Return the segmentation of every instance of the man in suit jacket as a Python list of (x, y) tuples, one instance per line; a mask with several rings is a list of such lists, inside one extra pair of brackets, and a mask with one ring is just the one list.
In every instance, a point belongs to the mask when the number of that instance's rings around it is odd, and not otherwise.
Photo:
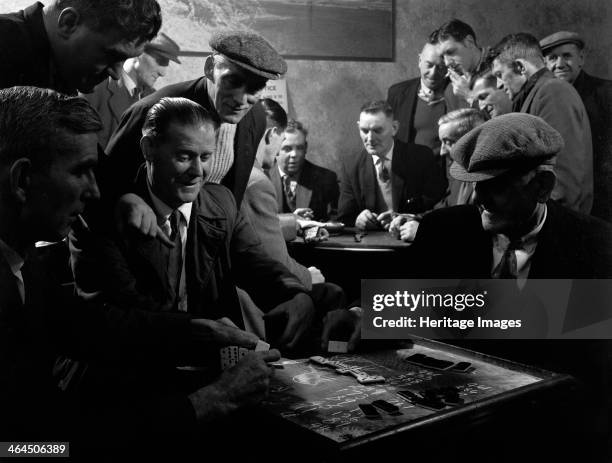
[(420, 53), (418, 62), (420, 73), (419, 77), (397, 83), (389, 87), (387, 99), (399, 124), (396, 139), (406, 143), (414, 143), (427, 146), (437, 155), (440, 150), (440, 141), (437, 136), (438, 119), (452, 108), (460, 107), (459, 98), (453, 94), (452, 86), (446, 76), (446, 67), (435, 43), (427, 42)]
[(593, 164), (591, 132), (588, 115), (579, 95), (571, 85), (554, 77), (545, 67), (538, 41), (529, 34), (522, 33), (505, 36), (495, 48), (493, 63), (493, 73), (513, 101), (513, 111), (522, 112), (541, 117), (564, 137), (564, 147), (557, 156), (555, 171), (558, 180), (551, 197), (571, 209), (587, 214), (591, 212), (593, 201)]
[(612, 164), (612, 81), (590, 75), (583, 70), (585, 42), (576, 32), (560, 31), (543, 38), (540, 43), (548, 69), (558, 78), (572, 84), (582, 99), (589, 117), (592, 135), (593, 149), (594, 181), (594, 194), (592, 214), (607, 221), (612, 222)]
[[(54, 377), (57, 356), (61, 354), (71, 373), (77, 365), (65, 357), (89, 363), (92, 371), (99, 362), (145, 364), (174, 362), (177, 366), (196, 353), (218, 352), (218, 348), (229, 343), (254, 348), (257, 337), (220, 323), (187, 315), (158, 313), (133, 308), (129, 311), (109, 304), (79, 301), (55, 283), (56, 270), (42, 266), (33, 244), (38, 240), (57, 241), (63, 239), (83, 211), (86, 203), (100, 197), (93, 171), (98, 158), (96, 133), (101, 127), (101, 121), (93, 108), (82, 98), (63, 96), (54, 91), (30, 87), (17, 87), (0, 91), (1, 198), (0, 203), (0, 391), (0, 435), (13, 440), (71, 440), (71, 455), (80, 455), (85, 440), (96, 447), (92, 454), (83, 453), (85, 459), (100, 455), (99, 438), (108, 439), (112, 448), (133, 444), (142, 453), (138, 439), (162, 435), (175, 443), (197, 429), (197, 423), (211, 418), (228, 405), (232, 408), (244, 399), (257, 401), (266, 390), (269, 371), (265, 356), (255, 357), (219, 378), (218, 382), (193, 391), (192, 395), (156, 390), (147, 384), (138, 394), (129, 395), (103, 390), (94, 398), (83, 394), (73, 401), (79, 375)], [(231, 388), (239, 394), (230, 398)], [(243, 388), (245, 379), (252, 384)]]
[(290, 120), (285, 128), (276, 163), (269, 171), (269, 176), (276, 191), (277, 209), (278, 213), (294, 213), (305, 218), (324, 221), (335, 219), (337, 213), (338, 195), (338, 182), (335, 172), (311, 163), (306, 159), (307, 147), (307, 136), (308, 132), (301, 122), (294, 120)]
[(357, 155), (342, 160), (340, 182), (339, 221), (362, 228), (377, 228), (389, 223), (391, 218), (389, 211), (400, 213), (422, 213), (432, 208), (435, 203), (443, 197), (447, 184), (445, 176), (437, 166), (432, 151), (424, 146), (413, 144), (406, 144), (394, 139), (398, 126), (390, 106), (385, 100), (365, 103), (361, 108), (358, 126), (365, 149)]
[(98, 134), (100, 145), (105, 149), (111, 136), (119, 124), (122, 114), (133, 104), (142, 98), (155, 92), (154, 85), (157, 79), (164, 76), (171, 60), (179, 64), (178, 54), (180, 50), (177, 44), (164, 33), (161, 33), (150, 42), (145, 45), (144, 52), (137, 57), (127, 59), (123, 65), (119, 80), (110, 78), (96, 86), (93, 93), (84, 95), (101, 116), (104, 127)]
[[(251, 171), (258, 144), (265, 130), (265, 116), (258, 102), (258, 92), (263, 89), (268, 79), (279, 79), (286, 71), (286, 62), (260, 35), (243, 32), (218, 32), (211, 37), (210, 45), (214, 53), (205, 60), (204, 77), (191, 81), (170, 85), (141, 100), (126, 111), (117, 130), (107, 146), (107, 157), (100, 170), (101, 189), (111, 203), (118, 197), (129, 191), (129, 187), (142, 161), (140, 146), (141, 130), (148, 110), (163, 97), (184, 97), (199, 104), (217, 116), (221, 122), (216, 151), (213, 157), (208, 182), (225, 184), (232, 192), (239, 206)], [(129, 223), (143, 231), (142, 224), (154, 220), (154, 214), (143, 202), (131, 195), (128, 210), (137, 212), (136, 218), (132, 217)], [(165, 236), (157, 227), (155, 232), (161, 240)]]
[(21, 11), (0, 15), (0, 88), (28, 85), (54, 89), (67, 94), (76, 94), (77, 90), (86, 93), (92, 92), (95, 86), (107, 78), (118, 79), (121, 66), (126, 59), (142, 53), (144, 45), (156, 35), (161, 25), (161, 10), (156, 0), (145, 0), (134, 5), (115, 0), (94, 4), (81, 0), (71, 1), (68, 7), (63, 7), (58, 0), (53, 0), (45, 6), (38, 2)]

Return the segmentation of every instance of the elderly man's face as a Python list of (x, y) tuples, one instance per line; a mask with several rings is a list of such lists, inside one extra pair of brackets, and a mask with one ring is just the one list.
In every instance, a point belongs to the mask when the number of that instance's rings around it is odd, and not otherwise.
[(491, 118), (508, 113), (512, 111), (512, 103), (507, 93), (490, 84), (485, 78), (478, 78), (475, 83), (472, 90), (472, 96), (478, 103), (479, 109), (488, 112)]
[(223, 121), (228, 123), (237, 124), (257, 102), (260, 94), (266, 84), (267, 79), (250, 72), (220, 56), (214, 56), (215, 65), (209, 78), (209, 93), (218, 114)]
[(524, 74), (518, 73), (509, 65), (501, 62), (497, 59), (493, 60), (492, 74), (497, 78), (497, 88), (507, 93), (507, 94), (511, 100), (519, 92), (526, 82), (527, 78)]
[(450, 151), (460, 137), (465, 134), (465, 133), (457, 122), (448, 122), (440, 125), (438, 129), (438, 133), (441, 143), (440, 156), (446, 156), (450, 155)]
[(532, 171), (526, 174), (522, 173), (508, 173), (489, 180), (476, 183), (474, 200), (480, 211), (483, 228), (492, 233), (500, 233), (512, 236), (516, 232), (520, 233), (531, 218), (538, 202), (537, 197), (536, 172)]
[(552, 71), (557, 78), (573, 83), (582, 68), (584, 64), (584, 53), (578, 46), (572, 43), (567, 43), (554, 48), (545, 56), (545, 60), (547, 68)]
[(464, 41), (457, 41), (450, 37), (438, 43), (438, 51), (443, 58), (446, 66), (452, 69), (459, 74), (463, 75), (474, 71), (473, 67), (475, 67), (477, 63), (475, 58), (477, 53), (480, 53), (473, 40), (469, 35)]
[(447, 70), (440, 53), (435, 45), (431, 44), (426, 44), (419, 56), (419, 68), (422, 82), (431, 90), (440, 90), (444, 85), (446, 72)]
[(293, 132), (284, 132), (284, 139), (281, 144), (278, 156), (278, 162), (282, 170), (289, 175), (295, 175), (300, 172), (304, 163), (306, 154), (307, 147), (304, 134), (300, 130)]
[(147, 160), (147, 171), (152, 190), (164, 203), (173, 208), (178, 207), (182, 204), (192, 202), (196, 199), (208, 172), (210, 159), (215, 150), (216, 140), (214, 127), (210, 124), (198, 125), (180, 125), (171, 123), (162, 138), (156, 142), (151, 142), (145, 155)]
[(54, 142), (61, 145), (48, 166), (39, 170), (33, 170), (26, 202), (23, 212), (25, 222), (29, 224), (31, 230), (36, 230), (36, 240), (57, 241), (63, 239), (68, 233), (73, 223), (78, 219), (78, 215), (83, 213), (86, 203), (91, 200), (99, 198), (99, 193), (94, 173), (94, 169), (98, 161), (97, 138), (95, 134), (72, 134), (65, 132), (59, 132)]
[(103, 33), (92, 30), (82, 23), (69, 39), (69, 51), (63, 59), (59, 58), (59, 71), (63, 80), (74, 86), (84, 93), (91, 93), (96, 85), (102, 82), (109, 76), (116, 80), (120, 78), (122, 65), (126, 59), (140, 55), (144, 49), (144, 43), (127, 42), (116, 32), (110, 31)]
[(390, 150), (393, 143), (393, 138), (397, 132), (398, 126), (397, 122), (387, 116), (381, 111), (374, 113), (361, 112), (358, 123), (361, 139), (367, 152), (371, 155), (385, 155)]
[(137, 63), (135, 66), (135, 70), (138, 82), (136, 83), (140, 87), (146, 86), (152, 88), (159, 77), (165, 76), (169, 63), (168, 59), (157, 58), (147, 53), (144, 53), (138, 57)]

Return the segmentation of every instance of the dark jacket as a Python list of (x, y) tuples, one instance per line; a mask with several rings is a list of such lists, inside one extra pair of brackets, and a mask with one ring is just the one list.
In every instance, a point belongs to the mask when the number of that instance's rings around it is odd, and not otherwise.
[[(447, 184), (446, 178), (437, 166), (432, 151), (425, 146), (413, 144), (407, 144), (395, 139), (391, 170), (391, 179), (393, 210), (400, 213), (420, 213), (431, 209), (435, 203), (443, 197)], [(350, 226), (354, 225), (356, 217), (365, 209), (375, 211), (378, 186), (375, 167), (370, 154), (363, 150), (357, 156), (345, 157), (341, 165), (339, 211), (339, 220)]]
[[(313, 210), (315, 219), (325, 221), (329, 219), (334, 220), (337, 214), (339, 193), (338, 184), (338, 180), (335, 172), (317, 165), (305, 160), (297, 181), (296, 194), (296, 208), (309, 208)], [(286, 203), (283, 183), (276, 163), (269, 171), (269, 177), (275, 189), (277, 204), (277, 213), (283, 213), (294, 212), (288, 208)]]
[(594, 188), (594, 194), (592, 214), (607, 221), (612, 223), (612, 81), (592, 76), (582, 70), (573, 84), (581, 97), (589, 117), (591, 127), (593, 148)]
[[(400, 122), (396, 138), (405, 143), (413, 143), (416, 135), (414, 128), (414, 118), (418, 96), (418, 91), (421, 79), (418, 77), (412, 79), (400, 82), (391, 86), (388, 91), (387, 100), (393, 110), (394, 118)], [(466, 101), (454, 95), (452, 89), (450, 82), (447, 82), (444, 93), (445, 113), (468, 106)], [(437, 133), (437, 125), (433, 128)]]
[(34, 86), (44, 88), (49, 88), (69, 94), (76, 94), (76, 89), (68, 87), (62, 83), (57, 75), (53, 73), (52, 59), (48, 37), (44, 26), (42, 12), (43, 4), (38, 2), (25, 9), (12, 13), (0, 15), (0, 78), (0, 88), (6, 88), (14, 86)]
[[(167, 86), (144, 98), (127, 110), (123, 116), (118, 128), (110, 140), (106, 150), (108, 156), (101, 168), (101, 184), (102, 192), (115, 193), (123, 193), (133, 180), (143, 159), (139, 144), (142, 135), (141, 131), (147, 111), (163, 97), (183, 97), (194, 101), (210, 111), (214, 111), (207, 92), (207, 77), (202, 77), (196, 80), (189, 81)], [(234, 164), (221, 183), (230, 189), (239, 205), (243, 196), (253, 164), (258, 146), (266, 127), (266, 121), (264, 111), (260, 104), (256, 104), (243, 118), (237, 125), (234, 143)]]

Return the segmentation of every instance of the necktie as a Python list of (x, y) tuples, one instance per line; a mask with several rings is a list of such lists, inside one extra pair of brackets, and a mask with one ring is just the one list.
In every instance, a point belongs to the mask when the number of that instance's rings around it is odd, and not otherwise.
[(181, 237), (179, 229), (180, 223), (182, 216), (179, 210), (177, 209), (172, 212), (169, 218), (170, 226), (170, 233), (169, 238), (174, 244), (174, 248), (170, 249), (169, 253), (168, 272), (168, 283), (173, 295), (172, 307), (176, 308), (179, 297), (179, 289), (182, 267), (182, 246)]
[(518, 241), (511, 241), (505, 251), (500, 262), (493, 272), (492, 278), (507, 279), (516, 279), (518, 276), (517, 264), (515, 250), (520, 248), (522, 242)]
[(385, 161), (387, 160), (385, 156), (380, 156), (378, 160), (378, 177), (380, 181), (385, 183), (389, 181), (390, 179), (390, 174)]
[(291, 211), (288, 212), (293, 212), (296, 208), (296, 203), (295, 192), (291, 188), (291, 178), (287, 175), (283, 176), (284, 190), (288, 205)]

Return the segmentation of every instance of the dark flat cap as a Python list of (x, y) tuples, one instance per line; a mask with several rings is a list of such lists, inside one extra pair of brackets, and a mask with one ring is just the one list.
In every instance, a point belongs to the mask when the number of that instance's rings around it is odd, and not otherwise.
[(178, 54), (180, 49), (177, 43), (164, 33), (159, 33), (153, 40), (145, 45), (144, 52), (152, 56), (164, 58), (175, 62), (181, 64), (180, 60), (178, 58)]
[(278, 79), (287, 72), (287, 65), (285, 61), (271, 45), (261, 36), (250, 32), (234, 31), (221, 31), (213, 34), (209, 42), (210, 47), (215, 51), (223, 55), (232, 62), (256, 74), (273, 80)]
[(578, 33), (574, 32), (566, 31), (559, 31), (541, 39), (539, 43), (542, 50), (543, 54), (547, 55), (547, 52), (556, 47), (568, 43), (573, 43), (577, 45), (580, 49), (584, 48), (585, 43)]
[(453, 162), (450, 168), (450, 173), (455, 179), (470, 182), (476, 182), (490, 179), (510, 171), (534, 168), (539, 165), (550, 163), (558, 152), (563, 148), (564, 144), (562, 136), (542, 119), (538, 117), (522, 113), (509, 113), (492, 119), (473, 129), (458, 140), (451, 150), (451, 155)]

